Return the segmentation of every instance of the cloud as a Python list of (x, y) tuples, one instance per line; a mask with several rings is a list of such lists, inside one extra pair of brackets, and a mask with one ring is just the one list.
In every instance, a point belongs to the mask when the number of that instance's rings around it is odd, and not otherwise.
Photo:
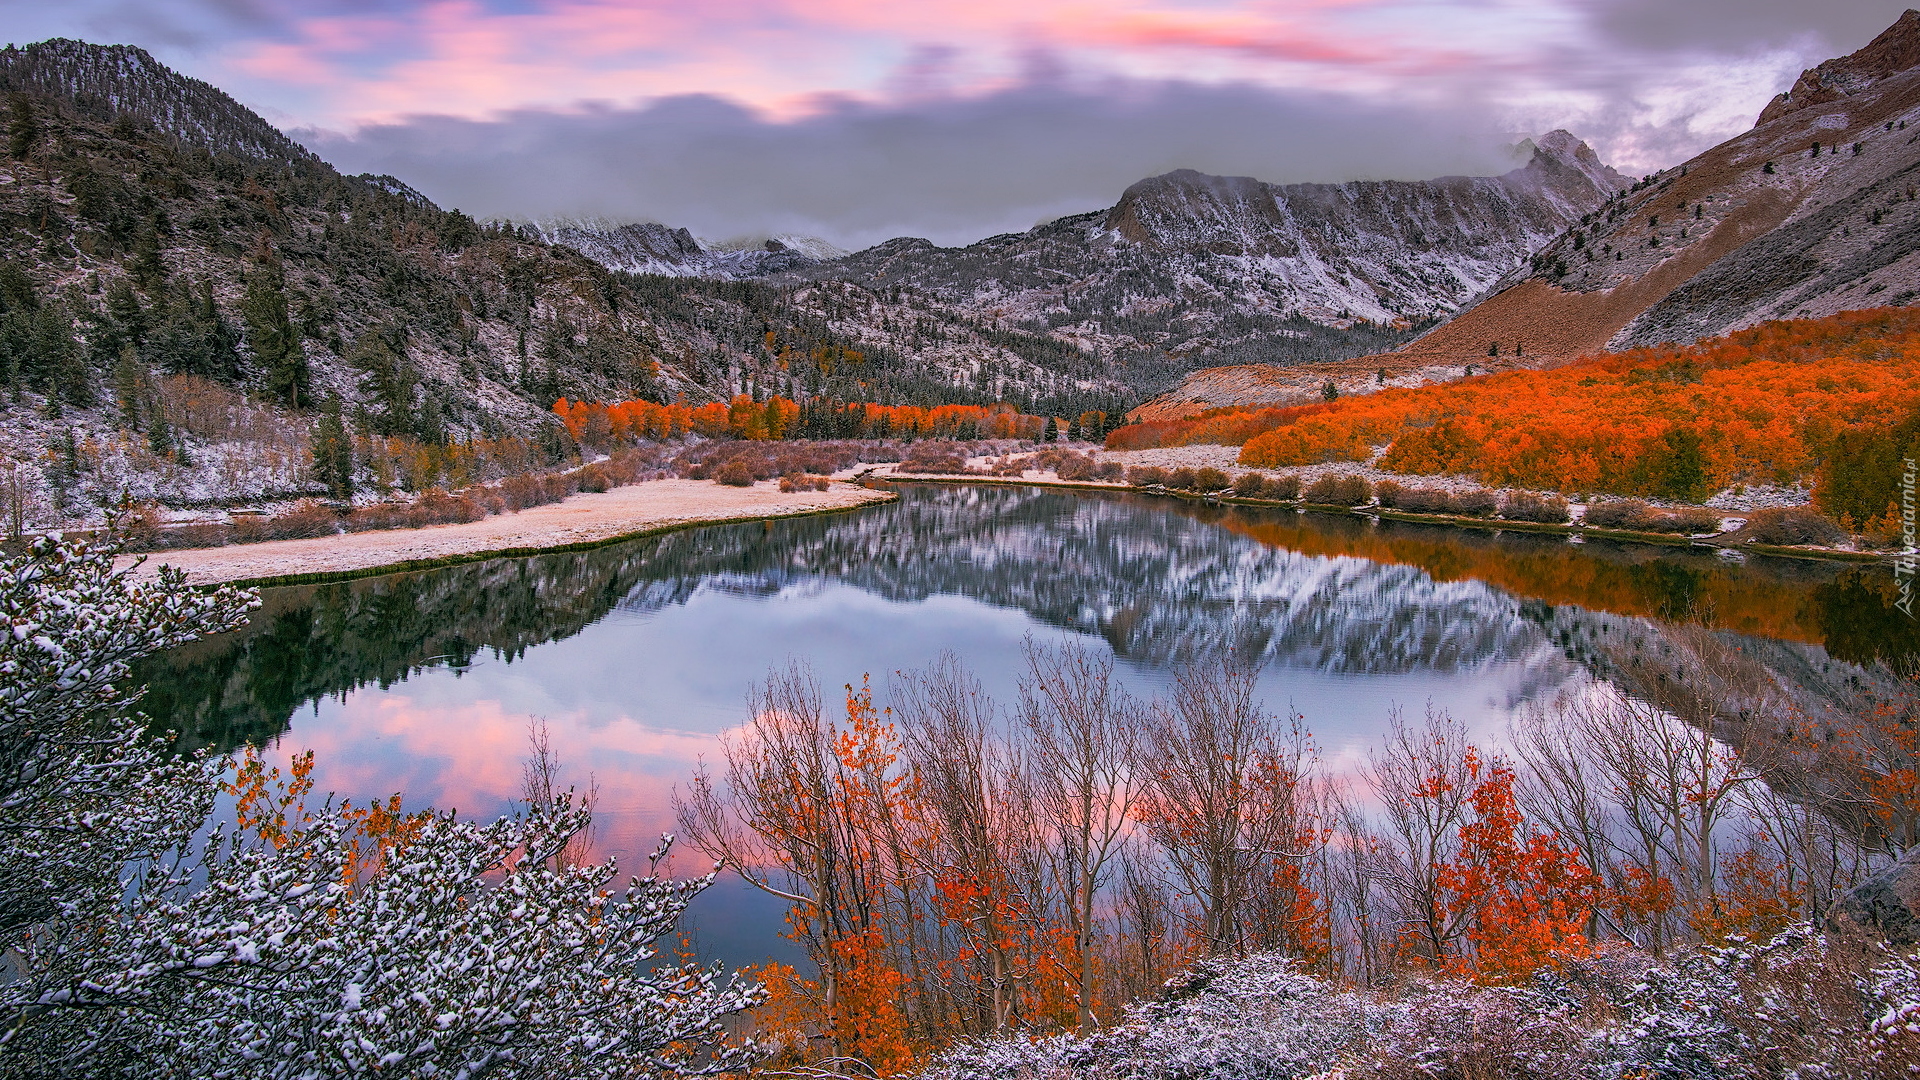
[(1595, 26), (1610, 41), (1634, 49), (1655, 52), (1681, 51), (1739, 55), (1780, 47), (1806, 49), (1810, 63), (1855, 51), (1893, 23), (1910, 4), (1903, 0), (1720, 0), (1583, 0)]
[(426, 115), (345, 134), (307, 131), (294, 134), (343, 169), (399, 175), (437, 201), (485, 217), (595, 216), (663, 221), (711, 237), (788, 232), (813, 234), (853, 248), (900, 235), (920, 235), (944, 244), (966, 243), (992, 233), (1025, 229), (1040, 219), (1109, 206), (1134, 180), (1183, 167), (1283, 182), (1498, 173), (1515, 165), (1506, 148), (1515, 140), (1475, 105), (1401, 106), (1342, 96), (1233, 85), (1118, 80), (1078, 83), (1042, 75), (984, 96), (917, 98), (886, 105), (829, 99), (798, 120), (777, 121), (720, 97), (682, 94), (637, 107), (514, 111), (489, 120)]

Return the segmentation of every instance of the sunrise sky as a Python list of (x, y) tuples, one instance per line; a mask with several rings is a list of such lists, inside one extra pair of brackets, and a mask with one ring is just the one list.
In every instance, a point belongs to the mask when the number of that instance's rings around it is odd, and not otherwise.
[(1606, 159), (1635, 174), (1675, 162), (1738, 131), (1805, 66), (1863, 45), (1906, 5), (1865, 0), (1291, 0), (1264, 3), (1217, 0), (712, 0), (697, 3), (588, 0), (0, 0), (6, 39), (21, 43), (58, 35), (141, 45), (175, 68), (224, 88), (346, 169), (393, 172), (438, 200), (486, 216), (600, 215), (684, 223), (703, 236), (807, 231), (850, 247), (909, 232), (949, 244), (1108, 204), (1133, 180), (1180, 166), (1293, 182), (1504, 171), (1518, 138), (1562, 126), (1591, 141)]

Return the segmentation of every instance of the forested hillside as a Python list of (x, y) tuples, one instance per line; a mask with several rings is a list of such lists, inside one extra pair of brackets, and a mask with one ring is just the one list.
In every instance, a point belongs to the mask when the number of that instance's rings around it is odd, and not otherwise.
[(926, 404), (1014, 397), (1022, 406), (1116, 409), (1121, 393), (1069, 344), (971, 319), (908, 289), (715, 281), (620, 274), (522, 227), (479, 223), (457, 210), (443, 210), (396, 178), (341, 175), (212, 86), (171, 73), (137, 48), (54, 41), (0, 52), (6, 143), (0, 186), (0, 371), (6, 409), (0, 433), (11, 506), (26, 497), (54, 518), (82, 516), (123, 494), (180, 503), (259, 498), (315, 490), (310, 434), (338, 402), (341, 426), (368, 457), (372, 440), (430, 447), (479, 438), (535, 440), (515, 453), (554, 456), (566, 449), (549, 410), (556, 398), (726, 401), (739, 392)]

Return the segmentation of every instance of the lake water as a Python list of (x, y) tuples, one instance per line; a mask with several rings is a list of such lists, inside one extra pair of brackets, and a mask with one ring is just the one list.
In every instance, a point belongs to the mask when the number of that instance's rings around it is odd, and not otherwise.
[[(482, 818), (508, 812), (517, 792), (530, 718), (542, 716), (571, 779), (596, 778), (601, 791), (597, 849), (636, 869), (671, 822), (670, 794), (745, 716), (748, 686), (793, 659), (809, 664), (829, 693), (869, 675), (883, 704), (889, 676), (954, 651), (1000, 701), (1012, 700), (1024, 638), (1086, 641), (1112, 650), (1136, 691), (1153, 694), (1185, 658), (1221, 647), (1264, 660), (1262, 685), (1271, 708), (1301, 711), (1331, 771), (1351, 772), (1385, 729), (1393, 709), (1445, 708), (1492, 744), (1518, 709), (1610, 679), (1624, 647), (1656, 657), (1683, 648), (1724, 647), (1784, 675), (1810, 695), (1873, 675), (1870, 664), (1920, 653), (1920, 627), (1891, 605), (1897, 596), (1890, 568), (1772, 559), (1733, 560), (1708, 552), (1222, 506), (1137, 495), (1024, 488), (905, 485), (897, 502), (838, 516), (702, 528), (585, 552), (486, 562), (338, 584), (271, 589), (247, 628), (157, 657), (147, 667), (149, 713), (196, 745), (266, 745), (275, 759), (314, 749), (318, 788), (361, 801), (402, 791), (410, 807), (431, 805)], [(705, 953), (735, 965), (797, 954), (777, 937), (782, 905), (724, 880), (695, 904), (695, 936)], [(680, 852), (680, 871), (704, 870), (696, 853)]]

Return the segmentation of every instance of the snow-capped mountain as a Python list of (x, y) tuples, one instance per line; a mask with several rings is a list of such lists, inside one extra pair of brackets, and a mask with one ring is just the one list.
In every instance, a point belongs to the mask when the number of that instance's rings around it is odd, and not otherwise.
[(704, 243), (688, 230), (651, 222), (623, 223), (591, 219), (556, 219), (530, 223), (530, 227), (544, 242), (571, 247), (611, 270), (678, 277), (697, 277), (727, 280), (802, 271), (820, 262), (843, 257), (847, 252), (819, 238), (787, 235)]

